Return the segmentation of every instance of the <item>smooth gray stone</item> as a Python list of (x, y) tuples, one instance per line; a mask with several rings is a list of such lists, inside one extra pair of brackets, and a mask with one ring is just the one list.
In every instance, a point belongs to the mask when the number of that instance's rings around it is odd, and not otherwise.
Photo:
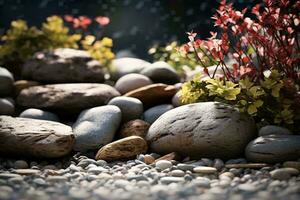
[(92, 58), (88, 52), (81, 50), (66, 48), (60, 48), (54, 50), (39, 52), (34, 55), (32, 59), (28, 60), (24, 65), (22, 69), (22, 75), (25, 79), (43, 82), (50, 83), (102, 83), (104, 80), (104, 72), (103, 67), (100, 62)]
[(272, 125), (268, 125), (263, 127), (259, 130), (259, 136), (276, 135), (292, 135), (293, 133), (289, 130), (286, 128), (278, 126)]
[(143, 104), (138, 98), (119, 96), (121, 97), (116, 97), (112, 99), (108, 102), (108, 105), (114, 105), (120, 108), (120, 109), (122, 113), (122, 122), (127, 122), (131, 120), (138, 119), (140, 118), (143, 112)]
[(149, 128), (146, 138), (150, 145), (152, 151), (163, 155), (168, 153), (175, 152), (194, 158), (215, 157), (222, 159), (227, 159), (234, 158), (242, 154), (246, 146), (256, 135), (256, 127), (253, 119), (247, 115), (239, 112), (238, 110), (226, 104), (217, 102), (204, 102), (181, 106), (173, 109), (160, 116)]
[(153, 83), (147, 76), (135, 73), (129, 73), (131, 74), (127, 74), (118, 79), (118, 80), (115, 85), (115, 88), (122, 94), (124, 94), (131, 91), (145, 86), (150, 85)]
[(22, 90), (17, 99), (18, 105), (29, 108), (34, 108), (50, 110), (58, 110), (61, 112), (66, 111), (70, 113), (76, 113), (88, 108), (104, 105), (111, 99), (117, 96), (120, 96), (120, 93), (114, 88), (110, 86), (105, 84), (87, 83), (70, 83), (66, 84), (55, 84), (39, 86), (35, 86), (27, 88)]
[(297, 176), (299, 173), (300, 172), (296, 169), (292, 168), (279, 168), (281, 169), (276, 169), (271, 171), (270, 174), (273, 179), (279, 180), (283, 181), (281, 180), (287, 180), (291, 178), (291, 176)]
[(12, 94), (13, 90), (14, 77), (13, 77), (12, 73), (9, 72), (6, 68), (0, 67), (0, 96), (8, 96)]
[(175, 83), (180, 83), (180, 77), (174, 69), (167, 63), (163, 61), (158, 61), (149, 66), (145, 67), (140, 73), (148, 77), (155, 83), (176, 84)]
[(0, 115), (13, 115), (15, 111), (14, 100), (10, 98), (0, 98)]
[(184, 182), (184, 179), (181, 177), (162, 177), (160, 180), (161, 183), (164, 184), (177, 183)]
[(103, 146), (113, 141), (114, 136), (120, 125), (121, 121), (121, 110), (117, 106), (111, 105), (102, 106), (96, 107), (82, 111), (79, 116), (77, 120), (73, 126), (73, 130), (75, 137), (75, 141), (74, 150), (79, 151), (85, 151), (91, 149), (98, 149)]
[(300, 156), (300, 135), (269, 135), (267, 136), (262, 136), (257, 138), (249, 143), (245, 151), (246, 159), (253, 162), (274, 163), (280, 163), (286, 161), (292, 161), (298, 159)]
[(30, 108), (25, 110), (21, 113), (20, 113), (19, 117), (24, 118), (38, 119), (43, 120), (55, 121), (58, 122), (59, 120), (58, 116), (55, 114), (47, 111), (39, 110), (41, 109)]
[(173, 109), (174, 108), (173, 105), (169, 104), (164, 104), (156, 106), (150, 108), (144, 112), (143, 117), (144, 121), (149, 122), (147, 123), (151, 124), (156, 120), (163, 114), (168, 111)]
[(147, 66), (152, 64), (144, 60), (136, 58), (124, 57), (122, 58), (118, 58), (112, 61), (111, 74), (111, 79), (113, 80), (117, 80), (121, 77), (127, 74), (134, 73), (140, 73), (140, 71), (144, 69)]

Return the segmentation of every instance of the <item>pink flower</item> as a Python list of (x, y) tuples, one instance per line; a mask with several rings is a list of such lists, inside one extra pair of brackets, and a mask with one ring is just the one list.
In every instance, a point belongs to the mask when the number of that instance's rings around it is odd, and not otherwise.
[(109, 24), (110, 22), (110, 18), (109, 18), (105, 16), (97, 16), (95, 19), (96, 22), (102, 26), (105, 26)]

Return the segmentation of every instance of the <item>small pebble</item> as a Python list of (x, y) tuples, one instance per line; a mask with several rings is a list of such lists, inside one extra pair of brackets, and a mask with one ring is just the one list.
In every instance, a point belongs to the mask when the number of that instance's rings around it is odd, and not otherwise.
[(160, 160), (156, 162), (155, 165), (158, 169), (163, 170), (171, 168), (173, 166), (172, 162), (171, 162), (167, 160)]
[(198, 166), (198, 167), (193, 168), (193, 171), (196, 173), (209, 174), (216, 173), (217, 171), (217, 169), (213, 167)]
[(286, 180), (290, 178), (292, 176), (298, 175), (299, 173), (299, 171), (297, 169), (293, 168), (279, 168), (281, 169), (277, 169), (270, 172), (270, 174), (273, 179), (280, 180)]
[(17, 160), (16, 162), (15, 160), (14, 167), (16, 169), (25, 169), (29, 168), (29, 166), (27, 162), (23, 160)]

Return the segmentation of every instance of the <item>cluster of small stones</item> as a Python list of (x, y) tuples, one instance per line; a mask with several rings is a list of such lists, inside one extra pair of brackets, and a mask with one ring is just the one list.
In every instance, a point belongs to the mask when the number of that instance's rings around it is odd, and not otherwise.
[[(286, 199), (295, 200), (299, 199), (300, 193), (300, 180), (299, 171), (295, 168), (284, 167), (290, 163), (271, 165), (255, 163), (256, 164), (247, 163), (246, 159), (237, 159), (229, 160), (225, 163), (219, 159), (212, 160), (210, 159), (193, 160), (185, 159), (179, 162), (170, 158), (175, 158), (172, 154), (161, 157), (157, 154), (153, 154), (139, 155), (135, 160), (131, 160), (124, 162), (119, 161), (108, 163), (103, 160), (94, 160), (85, 155), (77, 154), (70, 159), (60, 160), (56, 162), (50, 162), (44, 161), (40, 162), (20, 160), (5, 160), (1, 159), (0, 174), (0, 200), (19, 199), (38, 199), (42, 200), (51, 199), (184, 199), (246, 199)], [(298, 164), (298, 168), (300, 162), (293, 162)]]

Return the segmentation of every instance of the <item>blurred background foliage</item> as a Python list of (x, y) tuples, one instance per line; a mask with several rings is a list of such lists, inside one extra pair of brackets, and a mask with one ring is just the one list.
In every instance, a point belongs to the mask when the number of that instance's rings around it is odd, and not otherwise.
[[(104, 36), (110, 36), (114, 41), (114, 51), (117, 52), (121, 50), (129, 50), (137, 56), (141, 58), (148, 59), (152, 57), (148, 53), (148, 49), (155, 45), (165, 45), (172, 41), (177, 41), (181, 43), (187, 42), (186, 31), (192, 31), (197, 32), (204, 37), (208, 37), (210, 31), (213, 31), (213, 26), (210, 17), (218, 6), (219, 1), (203, 0), (83, 0), (0, 0), (0, 36), (9, 27), (12, 20), (21, 19), (26, 20), (29, 26), (35, 25), (38, 26), (49, 16), (54, 15), (58, 15), (62, 16), (68, 14), (76, 16), (83, 15), (90, 17), (101, 15), (107, 16), (111, 19), (111, 23), (105, 28)], [(232, 0), (236, 8), (241, 8), (253, 5), (258, 1), (252, 0)]]

